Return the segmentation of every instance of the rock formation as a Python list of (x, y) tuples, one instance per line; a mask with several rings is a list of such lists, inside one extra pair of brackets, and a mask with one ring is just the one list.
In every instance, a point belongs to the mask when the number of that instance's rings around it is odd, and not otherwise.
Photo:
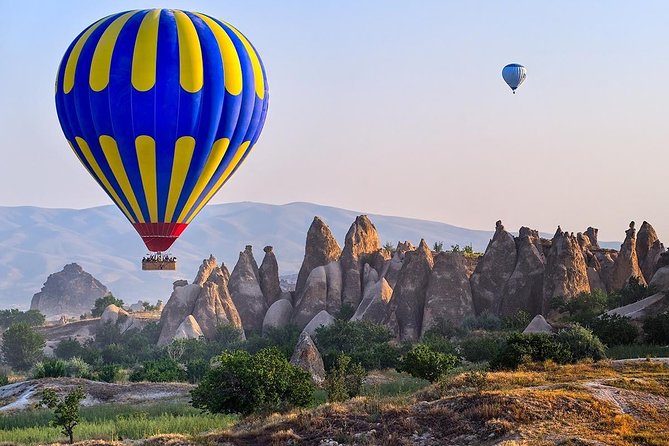
[[(615, 290), (623, 288), (628, 282), (631, 277), (637, 277), (642, 284), (646, 284), (645, 280), (640, 269), (636, 251), (636, 234), (634, 222), (631, 222), (627, 231), (626, 229), (626, 236), (614, 264), (611, 287)], [(646, 237), (651, 236), (647, 230)]]
[(267, 331), (270, 328), (282, 328), (286, 326), (290, 323), (293, 310), (293, 305), (288, 299), (279, 299), (270, 306), (265, 315), (262, 327), (263, 333)]
[(143, 324), (138, 323), (135, 318), (122, 308), (112, 304), (106, 307), (100, 318), (100, 324), (109, 324), (116, 325), (118, 328), (120, 333), (123, 333), (133, 328), (141, 329)]
[(471, 277), (470, 282), (474, 306), (477, 314), (487, 311), (494, 311), (498, 305), (504, 286), (514, 271), (517, 257), (515, 240), (513, 236), (505, 230), (501, 221), (497, 221), (495, 234), (486, 249), (484, 256), (478, 263), (474, 272)]
[(421, 336), (438, 324), (445, 322), (453, 326), (459, 326), (464, 319), (469, 316), (474, 316), (474, 310), (471, 290), (467, 274), (465, 258), (462, 254), (441, 252), (434, 259), (434, 265), (430, 276), (426, 294), (422, 319)]
[(201, 288), (198, 284), (194, 283), (193, 284), (177, 287), (174, 290), (163, 310), (160, 320), (161, 331), (157, 345), (166, 345), (173, 341), (176, 334), (177, 330), (184, 320), (191, 314), (196, 301), (201, 290)]
[(327, 327), (335, 322), (335, 318), (327, 312), (328, 311), (323, 310), (316, 315), (304, 328), (303, 331), (314, 337), (318, 328), (323, 327)]
[(267, 305), (261, 289), (258, 278), (258, 268), (252, 253), (252, 247), (247, 245), (244, 251), (240, 252), (239, 259), (232, 272), (229, 283), (229, 290), (242, 322), (243, 327), (246, 332), (260, 332), (262, 328), (262, 322), (267, 309)]
[(600, 249), (599, 245), (598, 244), (598, 228), (588, 227), (584, 234), (588, 237), (590, 243), (593, 249)]
[(351, 320), (364, 320), (379, 324), (383, 323), (388, 309), (388, 305), (391, 299), (393, 291), (386, 280), (383, 278), (376, 282), (368, 285), (365, 289), (362, 301), (351, 318)]
[(307, 279), (312, 270), (319, 266), (323, 266), (331, 262), (338, 260), (341, 254), (341, 248), (332, 234), (328, 226), (319, 217), (315, 217), (308, 231), (305, 246), (305, 256), (298, 275), (295, 291), (295, 296), (300, 296), (304, 288)]
[(513, 272), (503, 288), (496, 311), (500, 316), (510, 316), (521, 310), (531, 314), (537, 314), (542, 311), (543, 299), (543, 285), (545, 265), (545, 259), (539, 243), (539, 232), (522, 226), (519, 231), (519, 236), (515, 240), (517, 249), (516, 262)]
[(553, 334), (553, 328), (546, 320), (541, 314), (537, 314), (523, 331), (524, 334), (541, 333), (546, 333)]
[(366, 215), (360, 215), (350, 227), (345, 239), (345, 245), (341, 255), (340, 261), (343, 281), (342, 303), (351, 305), (354, 309), (358, 306), (362, 298), (362, 271), (364, 263), (369, 260), (370, 256), (380, 250), (380, 245), (377, 230)]
[(278, 265), (272, 246), (266, 246), (264, 249), (265, 255), (261, 265), (259, 268), (259, 276), (260, 286), (268, 306), (270, 306), (280, 298), (282, 291), (280, 286)]
[(61, 316), (72, 317), (78, 317), (83, 314), (90, 313), (97, 299), (110, 294), (107, 288), (90, 274), (86, 272), (76, 262), (64, 266), (62, 271), (49, 275), (40, 292), (36, 293), (32, 299), (30, 309), (38, 310), (49, 319), (58, 320)]
[(646, 282), (650, 282), (655, 274), (661, 255), (665, 252), (665, 248), (663, 244), (659, 240), (655, 240), (654, 244), (649, 249), (643, 264), (640, 264), (644, 278), (645, 278)]
[(218, 267), (216, 259), (213, 255), (210, 254), (209, 258), (204, 260), (200, 266), (193, 283), (202, 286), (206, 282), (214, 268)]
[(318, 313), (326, 310), (327, 302), (327, 276), (325, 266), (319, 266), (312, 270), (307, 279), (303, 291), (297, 301), (295, 306), (295, 310), (293, 318), (293, 322), (300, 330)]
[(325, 379), (325, 370), (323, 360), (321, 355), (311, 337), (308, 333), (302, 332), (299, 338), (293, 354), (291, 358), (290, 363), (308, 372), (313, 382), (317, 385), (321, 385)]
[(544, 277), (543, 294), (543, 314), (547, 314), (550, 309), (551, 298), (557, 297), (572, 298), (583, 292), (590, 292), (590, 288), (585, 260), (581, 249), (576, 238), (573, 234), (564, 233), (559, 226), (552, 240), (551, 248), (547, 257)]
[(399, 339), (403, 341), (414, 341), (418, 339), (421, 333), (421, 328), (427, 290), (433, 265), (432, 253), (423, 239), (417, 250), (405, 253), (405, 259), (392, 295), (390, 306), (390, 313), (386, 318), (387, 323), (394, 317), (397, 322)]
[(643, 222), (636, 236), (636, 252), (639, 266), (642, 267), (654, 243), (659, 240), (654, 228), (646, 221)]
[(183, 339), (196, 339), (202, 337), (203, 335), (201, 328), (196, 320), (192, 315), (188, 315), (184, 321), (178, 326), (174, 335), (174, 340)]

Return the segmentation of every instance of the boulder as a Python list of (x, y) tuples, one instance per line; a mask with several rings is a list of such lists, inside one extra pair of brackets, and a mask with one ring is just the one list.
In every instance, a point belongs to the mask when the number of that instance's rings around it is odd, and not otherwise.
[(546, 333), (553, 334), (553, 328), (546, 320), (541, 314), (537, 314), (523, 331), (523, 334), (542, 333)]
[(338, 260), (341, 254), (341, 248), (332, 234), (328, 226), (319, 217), (315, 217), (307, 233), (305, 248), (305, 254), (303, 262), (299, 271), (295, 288), (295, 296), (301, 295), (308, 277), (312, 270), (319, 266), (323, 266), (331, 262)]
[(402, 268), (399, 274), (398, 280), (393, 292), (389, 309), (390, 313), (386, 316), (386, 322), (390, 322), (393, 312), (397, 323), (399, 337), (401, 341), (416, 341), (420, 335), (425, 302), (425, 298), (433, 265), (432, 253), (423, 239), (417, 249), (406, 253)]
[(475, 311), (479, 314), (485, 311), (496, 311), (505, 284), (513, 273), (515, 268), (517, 255), (514, 237), (504, 229), (501, 221), (497, 221), (495, 233), (492, 239), (489, 243), (483, 256), (479, 261), (470, 279), (470, 283)]
[(246, 332), (260, 332), (262, 328), (262, 322), (267, 309), (267, 305), (261, 289), (258, 278), (258, 268), (252, 253), (252, 247), (248, 244), (244, 251), (240, 252), (239, 259), (230, 276), (228, 288), (233, 301), (241, 319), (243, 327)]
[(197, 321), (192, 315), (188, 315), (177, 328), (173, 337), (174, 340), (183, 339), (197, 339), (203, 336), (203, 333)]
[(451, 253), (441, 252), (434, 259), (434, 265), (430, 275), (426, 294), (421, 327), (421, 336), (425, 334), (428, 330), (443, 322), (458, 327), (467, 316), (474, 316), (473, 302), (469, 280), (467, 274), (467, 268), (464, 256), (458, 253)]
[(392, 296), (393, 291), (386, 280), (383, 278), (377, 282), (366, 287), (362, 300), (351, 319), (352, 321), (361, 320), (365, 320), (379, 324), (383, 323), (388, 309), (388, 305)]
[(344, 248), (341, 255), (340, 261), (342, 272), (343, 283), (342, 298), (342, 303), (351, 305), (353, 308), (357, 308), (362, 298), (362, 271), (364, 263), (375, 253), (380, 250), (380, 244), (378, 234), (375, 227), (366, 215), (359, 215), (349, 229), (346, 236)]
[(639, 266), (636, 250), (636, 234), (634, 222), (630, 222), (629, 228), (626, 232), (626, 236), (618, 255), (614, 263), (612, 279), (611, 285), (613, 290), (618, 290), (624, 287), (632, 276), (638, 278), (640, 283), (645, 285), (646, 283)]
[(576, 238), (573, 234), (564, 233), (559, 226), (551, 242), (551, 248), (547, 257), (544, 277), (543, 296), (543, 314), (547, 314), (550, 309), (550, 304), (552, 299), (559, 296), (568, 299), (572, 298), (583, 292), (590, 292), (590, 288), (585, 260), (581, 249)]
[(315, 315), (322, 311), (325, 311), (327, 306), (327, 276), (325, 266), (320, 266), (313, 269), (309, 275), (302, 294), (298, 299), (296, 303), (293, 319), (293, 322), (300, 330), (311, 321)]
[(542, 311), (543, 301), (543, 284), (545, 265), (545, 259), (539, 243), (539, 232), (522, 226), (519, 231), (519, 236), (515, 240), (517, 248), (516, 264), (512, 274), (507, 281), (502, 291), (496, 311), (500, 316), (511, 316), (520, 311), (524, 311), (530, 314), (538, 314)]
[(100, 318), (100, 324), (111, 324), (116, 325), (121, 333), (123, 333), (132, 328), (140, 328), (135, 319), (125, 310), (113, 304), (109, 304), (104, 310)]
[(325, 381), (325, 370), (323, 360), (321, 355), (311, 337), (308, 333), (302, 332), (299, 338), (293, 354), (291, 358), (290, 363), (304, 370), (308, 373), (315, 384), (320, 386)]
[(180, 279), (173, 282), (173, 290), (175, 290), (177, 288), (182, 287), (188, 285), (188, 281), (184, 279)]
[(654, 288), (657, 292), (669, 291), (669, 266), (665, 266), (658, 269), (655, 273), (649, 285)]
[(279, 278), (278, 265), (272, 246), (266, 246), (264, 249), (265, 255), (261, 265), (259, 268), (259, 276), (260, 286), (268, 306), (270, 306), (280, 298), (282, 292)]
[(184, 320), (192, 311), (201, 289), (200, 285), (192, 284), (175, 288), (164, 308), (161, 314), (160, 323), (161, 331), (157, 345), (165, 345), (171, 342), (174, 338), (177, 329)]
[(617, 315), (629, 318), (633, 320), (643, 320), (649, 317), (666, 312), (669, 308), (669, 299), (664, 292), (660, 292), (628, 305), (611, 310), (606, 313), (608, 315)]
[(321, 327), (327, 327), (335, 322), (335, 318), (327, 312), (328, 311), (323, 310), (313, 317), (313, 319), (306, 325), (302, 331), (308, 334), (312, 337), (316, 335), (316, 330)]
[(59, 320), (62, 316), (69, 317), (78, 317), (83, 314), (90, 313), (97, 299), (111, 294), (106, 286), (100, 282), (76, 263), (66, 264), (60, 272), (49, 275), (41, 290), (32, 297), (30, 309), (38, 310), (50, 320)]
[(271, 305), (267, 311), (263, 320), (262, 331), (266, 332), (268, 328), (282, 328), (290, 324), (293, 311), (293, 305), (288, 299), (279, 299)]
[(206, 282), (209, 277), (211, 273), (218, 265), (215, 257), (210, 254), (209, 258), (203, 260), (202, 264), (200, 266), (195, 278), (194, 283), (201, 286)]

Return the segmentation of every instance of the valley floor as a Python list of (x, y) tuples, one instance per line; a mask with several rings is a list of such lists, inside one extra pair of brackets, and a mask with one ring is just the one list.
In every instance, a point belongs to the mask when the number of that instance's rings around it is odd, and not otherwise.
[[(474, 374), (461, 373), (430, 386), (391, 372), (376, 373), (367, 388), (366, 395), (345, 403), (322, 404), (312, 409), (239, 421), (229, 417), (212, 418), (199, 426), (200, 431), (171, 429), (169, 419), (157, 430), (147, 430), (145, 438), (153, 432), (178, 432), (130, 442), (139, 446), (224, 445), (483, 445), (669, 445), (669, 359), (608, 361), (561, 366), (550, 363), (531, 365), (514, 372), (491, 372), (474, 380)], [(40, 442), (21, 436), (22, 429), (8, 430), (4, 425), (0, 439), (11, 442)], [(119, 441), (92, 440), (78, 443), (82, 445), (119, 445)], [(207, 415), (186, 413), (193, 421)], [(84, 434), (83, 428), (78, 438), (96, 438)]]

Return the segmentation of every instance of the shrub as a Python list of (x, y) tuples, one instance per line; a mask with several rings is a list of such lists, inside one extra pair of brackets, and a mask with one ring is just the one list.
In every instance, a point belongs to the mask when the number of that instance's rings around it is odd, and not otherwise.
[(650, 317), (645, 320), (643, 324), (643, 329), (647, 343), (665, 345), (669, 344), (669, 312), (668, 312), (652, 317)]
[(638, 277), (630, 277), (627, 284), (621, 289), (610, 294), (609, 293), (608, 308), (615, 308), (633, 303), (650, 296), (656, 293), (656, 289), (645, 285), (641, 283)]
[(120, 344), (122, 340), (122, 335), (120, 329), (117, 325), (109, 322), (102, 324), (97, 324), (95, 334), (95, 340), (97, 344), (101, 346), (105, 346), (113, 344)]
[(456, 345), (448, 339), (433, 332), (428, 331), (421, 340), (421, 343), (426, 345), (432, 350), (436, 352), (458, 356), (458, 350)]
[(268, 327), (262, 335), (255, 334), (250, 336), (245, 343), (240, 344), (242, 348), (252, 354), (256, 353), (264, 348), (275, 347), (279, 349), (287, 359), (290, 359), (298, 340), (301, 331), (296, 326), (292, 324), (282, 328)]
[(84, 347), (80, 344), (78, 340), (71, 338), (60, 341), (54, 349), (54, 354), (56, 358), (67, 360), (76, 357), (82, 357), (84, 353)]
[(196, 359), (189, 361), (186, 365), (186, 377), (189, 382), (194, 384), (199, 382), (206, 374), (210, 367), (208, 362), (202, 359)]
[(399, 364), (396, 368), (398, 372), (406, 372), (415, 377), (428, 380), (431, 382), (435, 382), (443, 375), (456, 366), (459, 362), (458, 358), (454, 355), (441, 353), (433, 351), (426, 344), (416, 344), (402, 357)]
[(328, 396), (328, 401), (333, 402), (341, 402), (357, 396), (361, 394), (363, 386), (363, 381), (366, 376), (366, 370), (359, 364), (353, 363), (350, 357), (342, 354), (338, 356), (333, 367), (327, 374), (325, 382), (325, 386)]
[(94, 306), (91, 310), (92, 317), (100, 317), (104, 311), (106, 307), (113, 304), (121, 308), (125, 303), (120, 299), (115, 298), (112, 294), (109, 294), (100, 298), (95, 301)]
[(106, 346), (100, 351), (100, 355), (103, 363), (109, 364), (113, 363), (116, 364), (131, 365), (135, 363), (135, 359), (129, 349), (125, 345), (119, 344), (111, 344)]
[(616, 314), (612, 315), (604, 314), (595, 319), (590, 323), (589, 327), (596, 336), (605, 344), (609, 346), (632, 344), (637, 338), (639, 333), (637, 327), (632, 324), (630, 318)]
[(561, 296), (555, 297), (551, 302), (551, 308), (569, 314), (569, 320), (584, 325), (589, 325), (596, 317), (604, 312), (608, 307), (609, 298), (605, 292), (600, 289), (597, 289), (589, 293), (584, 292), (571, 299), (566, 299)]
[(475, 389), (476, 393), (481, 393), (487, 387), (488, 383), (488, 372), (485, 370), (470, 370), (464, 373), (463, 380), (466, 386)]
[(493, 314), (487, 311), (483, 311), (480, 315), (476, 316), (469, 316), (464, 319), (462, 325), (462, 329), (469, 332), (470, 331), (478, 330), (495, 331), (501, 329), (501, 322), (499, 318)]
[(360, 364), (367, 370), (391, 367), (395, 365), (399, 355), (399, 351), (388, 343), (393, 338), (393, 334), (387, 327), (367, 321), (352, 321), (336, 320), (332, 325), (316, 329), (315, 341), (322, 355), (326, 369), (332, 368), (338, 356), (342, 353), (351, 357), (352, 361)]
[(244, 334), (242, 330), (228, 323), (222, 323), (217, 325), (214, 340), (224, 350), (234, 350), (239, 348), (242, 342)]
[(44, 389), (40, 404), (46, 406), (54, 411), (53, 418), (51, 424), (62, 429), (62, 433), (68, 436), (70, 445), (74, 442), (73, 433), (75, 427), (80, 421), (80, 417), (79, 406), (80, 402), (85, 396), (83, 389), (81, 386), (70, 392), (64, 398), (59, 398), (54, 389)]
[(91, 379), (93, 378), (93, 376), (90, 365), (86, 363), (83, 359), (75, 357), (65, 362), (65, 368), (66, 376), (78, 378)]
[(107, 364), (99, 367), (96, 371), (96, 375), (98, 380), (110, 383), (113, 383), (121, 381), (122, 374), (121, 369), (118, 365), (114, 364)]
[(472, 362), (491, 361), (504, 349), (506, 342), (506, 335), (485, 334), (483, 335), (471, 335), (462, 340), (459, 345), (461, 354), (466, 360)]
[(4, 310), (0, 310), (0, 327), (8, 327), (13, 324), (20, 323), (25, 323), (32, 327), (40, 326), (45, 323), (45, 316), (38, 310), (31, 309), (27, 311), (23, 311), (16, 309), (8, 309)]
[(597, 361), (605, 358), (605, 347), (599, 339), (588, 329), (575, 323), (573, 326), (559, 331), (556, 337), (557, 341), (569, 352), (571, 362), (575, 362), (584, 359), (589, 358)]
[(68, 376), (67, 374), (66, 365), (64, 361), (59, 359), (48, 359), (44, 361), (37, 363), (34, 368), (31, 376), (35, 379), (46, 378), (53, 378), (64, 377)]
[(37, 363), (42, 356), (42, 350), (46, 343), (44, 336), (38, 333), (27, 322), (21, 322), (12, 325), (3, 333), (1, 350), (4, 361), (12, 367), (18, 370), (27, 370), (36, 363)]
[(156, 361), (148, 361), (144, 363), (130, 375), (130, 381), (137, 382), (141, 381), (158, 382), (172, 382), (185, 381), (186, 377), (186, 373), (180, 364), (173, 360), (168, 358), (164, 358)]
[(0, 386), (4, 386), (8, 384), (9, 384), (9, 380), (8, 376), (4, 374), (0, 374)]
[(226, 352), (219, 357), (217, 365), (207, 372), (199, 384), (191, 393), (193, 406), (214, 413), (237, 413), (248, 415), (255, 412), (282, 411), (297, 407), (303, 407), (312, 403), (314, 387), (307, 372), (290, 364), (277, 348), (269, 348), (261, 351), (254, 355), (244, 351)]
[(543, 361), (550, 359), (558, 363), (566, 363), (571, 361), (571, 354), (553, 335), (545, 333), (528, 334), (516, 333), (512, 333), (508, 338), (503, 348), (491, 362), (491, 367), (498, 369), (516, 369), (521, 363), (529, 361)]
[(501, 322), (503, 330), (516, 331), (522, 331), (528, 326), (532, 319), (532, 318), (528, 312), (522, 310), (518, 310), (517, 312), (512, 315), (504, 317)]

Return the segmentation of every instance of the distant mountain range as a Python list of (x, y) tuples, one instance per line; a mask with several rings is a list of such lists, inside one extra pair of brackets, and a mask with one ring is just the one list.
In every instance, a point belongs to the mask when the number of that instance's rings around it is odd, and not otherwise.
[[(140, 300), (168, 300), (173, 281), (182, 278), (192, 280), (202, 259), (212, 254), (232, 270), (244, 245), (253, 245), (257, 263), (262, 262), (264, 245), (273, 245), (282, 275), (291, 275), (299, 270), (303, 256), (307, 229), (316, 215), (324, 219), (342, 246), (348, 228), (360, 212), (307, 203), (293, 203), (282, 205), (242, 202), (207, 206), (175, 244), (171, 252), (178, 257), (178, 272), (141, 272), (140, 261), (146, 250), (138, 235), (115, 207), (105, 206), (79, 210), (30, 207), (0, 207), (0, 308), (16, 307), (27, 308), (33, 295), (40, 290), (48, 275), (61, 270), (65, 264), (76, 262), (104, 284), (117, 296), (129, 304)], [(424, 237), (430, 245), (441, 240), (446, 248), (456, 244), (462, 247), (471, 244), (476, 251), (484, 251), (494, 232), (461, 228), (444, 223), (407, 218), (368, 214), (375, 225), (383, 243), (408, 240), (416, 244)], [(601, 244), (618, 248), (620, 243)]]

